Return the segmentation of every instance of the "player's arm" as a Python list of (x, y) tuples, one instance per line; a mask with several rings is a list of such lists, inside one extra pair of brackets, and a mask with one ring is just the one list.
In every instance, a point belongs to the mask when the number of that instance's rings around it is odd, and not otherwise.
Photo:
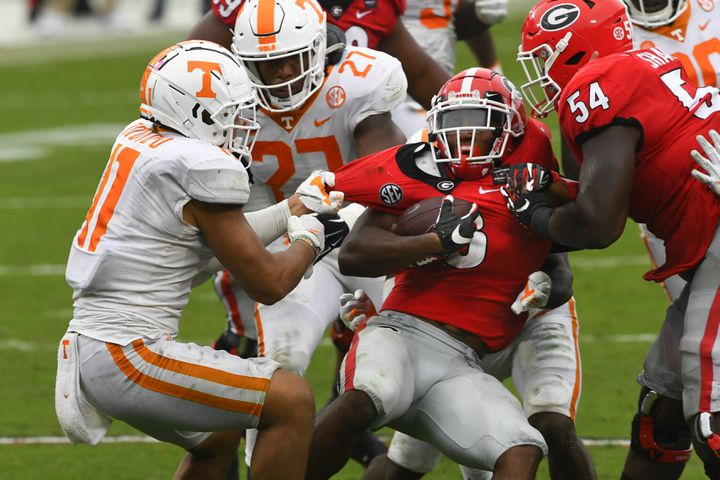
[(296, 241), (285, 251), (272, 254), (265, 249), (260, 239), (247, 222), (240, 206), (213, 204), (192, 200), (184, 207), (184, 217), (186, 221), (200, 230), (209, 247), (218, 259), (231, 273), (243, 289), (253, 299), (265, 304), (272, 304), (280, 300), (296, 286), (317, 255), (317, 250), (310, 242)]
[(617, 240), (622, 233), (628, 216), (631, 190), (634, 176), (636, 146), (641, 134), (637, 128), (626, 126), (611, 126), (584, 142), (582, 148), (584, 161), (580, 169), (579, 190), (576, 200), (553, 210), (547, 224), (547, 231), (551, 239), (557, 243), (576, 248), (605, 248)]
[(363, 157), (370, 154), (385, 150), (394, 146), (405, 143), (406, 139), (403, 133), (393, 121), (390, 112), (384, 112), (384, 113), (372, 115), (362, 120), (355, 128), (354, 135), (358, 157)]
[(557, 254), (550, 254), (542, 265), (541, 270), (547, 274), (551, 278), (552, 286), (548, 300), (545, 309), (553, 309), (567, 302), (573, 296), (573, 275), (570, 266), (567, 253), (559, 253)]
[(365, 212), (359, 217), (339, 252), (339, 265), (341, 273), (348, 275), (368, 277), (376, 277), (391, 274), (428, 256), (445, 254), (442, 244), (438, 235), (432, 232), (416, 236), (398, 236), (389, 230), (398, 216), (367, 207)]
[(392, 55), (400, 61), (408, 81), (408, 94), (429, 111), (431, 105), (431, 99), (440, 89), (445, 82), (449, 79), (450, 75), (421, 48), (403, 25), (402, 21), (398, 20), (395, 26), (386, 38), (379, 44), (378, 49)]
[(476, 59), (479, 65), (486, 68), (494, 69), (499, 65), (491, 35), (489, 30), (489, 26), (481, 22), (478, 18), (475, 12), (475, 4), (474, 0), (463, 0), (458, 6), (453, 18), (456, 35), (458, 40), (465, 41)]
[(232, 31), (229, 26), (221, 21), (211, 9), (202, 18), (192, 29), (185, 40), (208, 40), (219, 44), (228, 49), (230, 49), (232, 43), (233, 35)]

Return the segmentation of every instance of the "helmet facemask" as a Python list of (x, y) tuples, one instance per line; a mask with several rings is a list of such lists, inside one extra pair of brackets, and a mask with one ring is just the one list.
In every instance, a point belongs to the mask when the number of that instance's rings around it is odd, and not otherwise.
[[(510, 136), (519, 136), (509, 128), (519, 118), (519, 114), (504, 104), (499, 94), (488, 93), (488, 98), (480, 98), (477, 90), (472, 95), (451, 93), (449, 98), (435, 104), (428, 114), (429, 131), (437, 143), (437, 147), (432, 149), (435, 162), (445, 164), (460, 178), (470, 180), (480, 178), (490, 173), (504, 153)], [(493, 100), (494, 95), (499, 98)]]
[(632, 22), (645, 28), (653, 29), (670, 24), (674, 21), (687, 10), (688, 4), (687, 0), (666, 0), (662, 1), (634, 0), (624, 0), (628, 8), (629, 15)]
[(545, 117), (551, 112), (555, 110), (555, 106), (561, 92), (560, 86), (549, 75), (550, 70), (567, 46), (573, 34), (569, 32), (557, 45), (554, 51), (549, 44), (543, 44), (529, 51), (523, 51), (520, 46), (517, 58), (523, 69), (528, 81), (519, 87), (526, 101), (530, 104), (533, 116), (539, 118)]

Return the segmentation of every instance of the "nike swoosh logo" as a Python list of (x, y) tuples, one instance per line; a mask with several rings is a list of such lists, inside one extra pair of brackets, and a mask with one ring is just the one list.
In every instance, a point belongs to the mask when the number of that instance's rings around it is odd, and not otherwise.
[(704, 31), (707, 27), (711, 20), (708, 20), (705, 24), (701, 25), (698, 26), (701, 31)]
[(372, 10), (368, 10), (363, 12), (357, 11), (356, 12), (356, 17), (357, 19), (361, 19), (371, 13), (372, 13)]
[(491, 189), (487, 190), (482, 187), (479, 188), (479, 193), (482, 195), (491, 193), (495, 192), (499, 192), (501, 190), (500, 188), (496, 189)]
[(315, 127), (319, 127), (323, 125), (328, 122), (331, 118), (331, 116), (328, 117), (320, 120), (316, 119), (313, 122), (315, 126)]

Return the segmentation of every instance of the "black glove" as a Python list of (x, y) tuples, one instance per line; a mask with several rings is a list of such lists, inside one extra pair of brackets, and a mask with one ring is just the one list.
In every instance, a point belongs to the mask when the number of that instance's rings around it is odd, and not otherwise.
[(554, 208), (546, 193), (542, 192), (530, 191), (514, 195), (508, 192), (505, 187), (500, 190), (506, 201), (507, 207), (513, 214), (518, 219), (519, 223), (529, 228), (541, 236), (549, 239), (548, 222)]
[(551, 171), (537, 164), (529, 163), (521, 163), (512, 165), (506, 179), (506, 188), (509, 194), (518, 196), (524, 192), (543, 192), (549, 189), (553, 181), (553, 177)]
[(324, 227), (325, 243), (324, 248), (317, 256), (314, 262), (315, 265), (325, 256), (334, 249), (340, 246), (350, 231), (346, 222), (341, 217), (334, 213), (323, 213), (321, 214), (314, 214)]
[(476, 204), (472, 204), (470, 211), (462, 217), (458, 217), (453, 210), (453, 206), (454, 198), (450, 195), (445, 196), (433, 230), (439, 237), (443, 247), (447, 253), (451, 253), (461, 248), (470, 244), (477, 228), (475, 220), (481, 214)]

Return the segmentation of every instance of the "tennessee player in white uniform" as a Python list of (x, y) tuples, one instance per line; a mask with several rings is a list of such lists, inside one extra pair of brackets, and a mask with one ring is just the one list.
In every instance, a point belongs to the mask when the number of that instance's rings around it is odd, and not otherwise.
[[(73, 442), (98, 443), (113, 420), (117, 418), (160, 440), (178, 445), (188, 450), (175, 478), (218, 478), (227, 469), (245, 427), (261, 428), (256, 451), (260, 461), (252, 475), (301, 479), (311, 432), (314, 410), (310, 389), (298, 376), (277, 370), (281, 365), (268, 358), (246, 359), (190, 343), (175, 342), (180, 317), (195, 279), (209, 269), (215, 256), (240, 279), (253, 297), (271, 304), (293, 289), (324, 245), (323, 224), (313, 216), (290, 217), (291, 211), (306, 211), (301, 197), (246, 217), (242, 211), (250, 190), (245, 164), (258, 125), (254, 120), (256, 96), (245, 71), (226, 49), (210, 42), (192, 41), (170, 47), (153, 58), (141, 79), (141, 119), (129, 124), (118, 136), (87, 216), (73, 239), (65, 277), (74, 291), (74, 314), (58, 351), (56, 409), (61, 425)], [(263, 246), (286, 231), (292, 243), (286, 252), (271, 255)], [(314, 175), (304, 186), (315, 183), (323, 191), (322, 176)], [(271, 461), (281, 455), (284, 462)]]
[[(400, 62), (384, 53), (360, 47), (349, 47), (329, 53), (334, 57), (332, 65), (326, 66), (325, 13), (314, 0), (302, 2), (278, 2), (271, 0), (248, 0), (237, 16), (233, 49), (259, 91), (258, 121), (262, 127), (253, 150), (253, 173), (255, 181), (251, 191), (249, 207), (255, 209), (280, 201), (294, 190), (306, 173), (320, 168), (334, 170), (360, 156), (403, 142), (405, 137), (393, 122), (389, 112), (406, 96), (406, 81)], [(383, 280), (344, 276), (339, 272), (336, 255), (331, 253), (315, 266), (312, 276), (302, 281), (293, 292), (275, 305), (259, 305), (248, 317), (256, 321), (258, 336), (258, 354), (278, 360), (287, 370), (303, 374), (325, 330), (337, 317), (337, 298), (344, 292), (367, 288), (370, 296), (380, 304)], [(243, 303), (244, 293), (234, 285), (231, 291), (238, 304)], [(249, 432), (247, 454), (249, 464), (254, 435)], [(345, 218), (354, 217), (353, 206), (342, 210)], [(269, 247), (277, 251), (286, 248), (281, 241)]]

